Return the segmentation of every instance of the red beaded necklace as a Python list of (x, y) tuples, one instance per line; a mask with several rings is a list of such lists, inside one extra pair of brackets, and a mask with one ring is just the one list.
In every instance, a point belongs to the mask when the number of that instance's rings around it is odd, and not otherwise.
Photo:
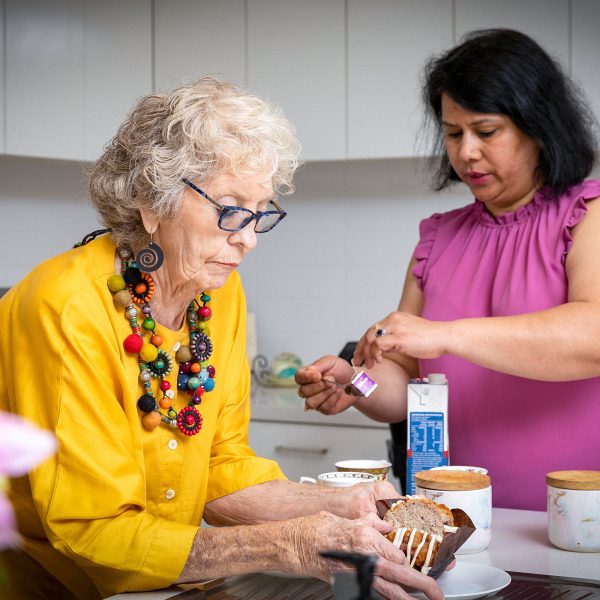
[[(175, 394), (166, 378), (173, 370), (173, 357), (162, 347), (163, 339), (156, 331), (156, 326), (149, 303), (154, 293), (154, 281), (150, 275), (141, 271), (128, 249), (119, 249), (122, 274), (111, 275), (107, 283), (117, 305), (125, 309), (125, 314), (130, 323), (132, 333), (125, 338), (123, 345), (127, 352), (138, 356), (140, 373), (139, 378), (145, 391), (136, 404), (143, 414), (142, 423), (147, 430), (153, 430), (162, 423), (177, 428), (184, 434), (189, 436), (196, 435), (202, 427), (203, 418), (197, 408), (201, 402), (203, 394), (215, 389), (215, 369), (208, 361), (213, 351), (213, 347), (207, 322), (213, 314), (208, 304), (212, 298), (204, 291), (200, 296), (201, 305), (195, 300), (188, 306), (186, 318), (190, 334), (189, 345), (177, 344), (174, 350), (179, 366), (177, 389), (188, 392), (189, 398), (188, 405), (177, 412), (172, 405)], [(159, 389), (162, 394), (158, 400), (152, 389), (152, 379), (160, 379)], [(140, 327), (138, 321), (139, 309), (144, 317)], [(143, 338), (148, 333), (148, 339)]]

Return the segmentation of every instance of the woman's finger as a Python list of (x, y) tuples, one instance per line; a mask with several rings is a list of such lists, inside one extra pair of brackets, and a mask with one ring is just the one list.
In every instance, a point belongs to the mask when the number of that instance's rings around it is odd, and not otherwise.
[(390, 581), (376, 574), (373, 579), (372, 588), (385, 598), (396, 600), (409, 600), (413, 597), (398, 584)]
[(309, 366), (302, 367), (297, 370), (295, 374), (295, 380), (299, 385), (303, 385), (312, 383), (320, 381), (322, 377), (322, 373), (318, 369), (312, 365), (307, 365)]
[(436, 581), (432, 578), (411, 567), (403, 553), (384, 537), (380, 552), (381, 557), (378, 562), (376, 568), (377, 573), (388, 580), (397, 582), (403, 585), (423, 591), (427, 596), (433, 600), (441, 600), (443, 595)]
[(317, 410), (321, 410), (322, 405), (327, 402), (330, 397), (336, 393), (335, 388), (325, 386), (321, 391), (309, 395), (303, 393), (302, 397), (306, 398), (305, 399), (305, 405), (308, 409)]
[(332, 392), (327, 399), (318, 406), (317, 410), (322, 413), (327, 415), (336, 414), (342, 410), (353, 404), (353, 398), (345, 394), (339, 389), (333, 389)]

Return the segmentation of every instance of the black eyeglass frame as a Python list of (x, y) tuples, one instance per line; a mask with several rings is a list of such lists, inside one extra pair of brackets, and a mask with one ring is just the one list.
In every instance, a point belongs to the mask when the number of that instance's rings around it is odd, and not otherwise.
[[(272, 230), (288, 214), (273, 200), (268, 201), (278, 210), (264, 211), (260, 211), (254, 212), (246, 208), (221, 204), (212, 198), (200, 188), (186, 178), (182, 178), (182, 182), (198, 193), (216, 207), (219, 211), (219, 217), (217, 225), (221, 230), (229, 232), (238, 232), (245, 228), (248, 224), (254, 220), (254, 231), (257, 233), (265, 233)], [(248, 218), (238, 227), (233, 229), (222, 226), (222, 220), (231, 212), (242, 212), (248, 214)], [(279, 218), (267, 229), (259, 230), (256, 229), (258, 225), (260, 218), (266, 215), (273, 215), (277, 214)]]

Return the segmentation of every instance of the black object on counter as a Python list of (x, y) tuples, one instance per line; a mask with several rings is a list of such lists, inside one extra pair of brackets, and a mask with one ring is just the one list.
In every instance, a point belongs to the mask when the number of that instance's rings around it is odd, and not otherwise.
[(335, 559), (355, 567), (356, 571), (356, 584), (358, 584), (358, 596), (354, 595), (356, 592), (356, 585), (352, 585), (353, 590), (353, 594), (349, 595), (347, 582), (340, 581), (341, 585), (336, 585), (338, 577), (345, 578), (349, 573), (342, 572), (334, 574), (334, 597), (346, 600), (375, 600), (381, 598), (379, 594), (371, 590), (375, 567), (377, 560), (376, 555), (335, 551), (324, 551), (319, 554), (326, 558)]

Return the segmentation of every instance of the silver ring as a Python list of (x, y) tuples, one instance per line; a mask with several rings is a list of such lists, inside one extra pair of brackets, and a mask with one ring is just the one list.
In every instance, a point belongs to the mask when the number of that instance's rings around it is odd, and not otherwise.
[(380, 327), (378, 328), (377, 328), (375, 333), (376, 337), (381, 337), (385, 335), (387, 333), (385, 329), (381, 327)]

